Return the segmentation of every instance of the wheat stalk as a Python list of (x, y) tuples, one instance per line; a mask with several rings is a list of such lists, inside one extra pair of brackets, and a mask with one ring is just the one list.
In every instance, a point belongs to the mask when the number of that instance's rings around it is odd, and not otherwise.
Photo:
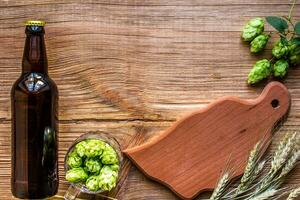
[(279, 177), (283, 177), (287, 175), (295, 166), (300, 157), (300, 150), (297, 150), (297, 151), (292, 154), (292, 155), (287, 161), (283, 168)]
[(210, 200), (217, 200), (221, 199), (222, 196), (225, 190), (227, 185), (228, 185), (229, 181), (230, 178), (229, 173), (226, 172), (220, 179), (214, 191), (213, 192), (213, 193), (210, 198)]
[(265, 165), (266, 161), (267, 160), (264, 160), (262, 161), (256, 166), (253, 174), (249, 182), (251, 184), (258, 176), (262, 171)]
[(265, 164), (265, 161), (260, 162), (257, 166), (259, 155), (261, 149), (259, 148), (260, 144), (260, 142), (258, 142), (254, 147), (252, 151), (250, 152), (250, 156), (249, 156), (247, 165), (245, 169), (244, 175), (242, 176), (241, 181), (237, 188), (234, 196), (237, 196), (241, 194), (247, 190), (251, 184), (260, 173), (262, 170)]
[(245, 169), (244, 174), (241, 179), (241, 182), (238, 187), (236, 193), (237, 194), (243, 191), (246, 187), (247, 186), (252, 174), (253, 174), (258, 157), (259, 152), (259, 148), (260, 142), (258, 142), (251, 151), (248, 160), (247, 165)]
[(268, 200), (269, 198), (274, 196), (278, 191), (275, 189), (271, 189), (267, 190), (265, 192), (261, 193), (256, 196), (246, 199), (248, 200)]
[(275, 154), (271, 163), (271, 168), (270, 172), (272, 173), (276, 173), (283, 165), (285, 163), (294, 147), (295, 143), (294, 141), (296, 137), (296, 133), (295, 132), (292, 136), (288, 135), (286, 137), (280, 144), (279, 147), (275, 153)]
[[(264, 160), (260, 162), (255, 167), (255, 168), (253, 173), (246, 185), (244, 185), (241, 189), (240, 187), (240, 191), (235, 193), (236, 194), (231, 195), (231, 192), (225, 195), (223, 199), (229, 199), (227, 200), (237, 199), (235, 200), (243, 199), (251, 195), (252, 194), (244, 194), (248, 192), (253, 188), (250, 187), (251, 185), (258, 176), (262, 171), (265, 165), (266, 161)], [(232, 191), (238, 190), (239, 189), (237, 188)], [(240, 186), (239, 184), (238, 188), (239, 186)]]
[[(226, 191), (229, 181), (229, 173), (225, 173), (220, 179), (217, 186), (210, 199), (211, 200), (259, 200), (270, 199), (279, 192), (278, 188), (282, 185), (287, 175), (297, 164), (300, 157), (300, 137), (297, 137), (296, 133), (292, 134), (287, 134), (284, 138), (279, 144), (272, 158), (271, 162), (271, 166), (269, 170), (258, 183), (252, 184), (259, 176), (265, 166), (266, 160), (260, 161), (263, 152), (262, 143), (257, 143), (254, 147), (249, 156), (247, 165), (246, 165), (244, 174), (238, 187), (226, 193)], [(292, 197), (287, 200), (292, 200), (293, 196), (298, 195), (300, 191), (296, 190), (289, 195)]]
[[(271, 184), (275, 184), (278, 188), (280, 186), (283, 181), (282, 180), (283, 177), (277, 176), (279, 171), (285, 166), (285, 164), (290, 157), (294, 149), (295, 145), (298, 141), (296, 142), (295, 143), (296, 133), (295, 133), (291, 135), (290, 134), (286, 135), (284, 139), (280, 143), (277, 149), (274, 154), (271, 164), (271, 168), (268, 173), (260, 182), (253, 195), (252, 196), (262, 192), (269, 188)], [(295, 166), (289, 166), (293, 168)]]
[(297, 188), (291, 191), (287, 199), (288, 200), (296, 200), (296, 198), (300, 196), (300, 187)]

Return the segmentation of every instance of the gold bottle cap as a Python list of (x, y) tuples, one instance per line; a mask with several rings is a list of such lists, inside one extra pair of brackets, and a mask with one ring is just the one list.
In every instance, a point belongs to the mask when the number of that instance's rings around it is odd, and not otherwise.
[(41, 27), (45, 26), (45, 22), (40, 20), (29, 20), (25, 22), (25, 25), (28, 26), (41, 26)]

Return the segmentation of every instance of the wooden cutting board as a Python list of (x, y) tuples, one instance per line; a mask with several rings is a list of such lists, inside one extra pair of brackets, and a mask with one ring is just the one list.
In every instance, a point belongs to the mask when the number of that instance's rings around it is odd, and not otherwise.
[(133, 148), (127, 149), (123, 151), (147, 176), (167, 186), (183, 199), (191, 199), (197, 196), (202, 191), (212, 190), (217, 182), (220, 174), (228, 162), (230, 155), (230, 165), (234, 170), (232, 178), (239, 176), (243, 173), (245, 167), (249, 152), (257, 142), (265, 137), (271, 137), (273, 126), (288, 112), (290, 105), (290, 96), (288, 91), (285, 86), (278, 82), (271, 82), (266, 87), (258, 98), (247, 100), (240, 99), (236, 97), (224, 97), (210, 104), (205, 108), (194, 112), (184, 117), (159, 136), (147, 143)]

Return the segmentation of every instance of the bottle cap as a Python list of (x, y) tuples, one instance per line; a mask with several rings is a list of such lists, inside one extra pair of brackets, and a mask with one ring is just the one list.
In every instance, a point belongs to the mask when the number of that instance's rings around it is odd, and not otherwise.
[(45, 22), (40, 20), (29, 20), (25, 22), (25, 25), (28, 26), (38, 26), (42, 27), (45, 26)]

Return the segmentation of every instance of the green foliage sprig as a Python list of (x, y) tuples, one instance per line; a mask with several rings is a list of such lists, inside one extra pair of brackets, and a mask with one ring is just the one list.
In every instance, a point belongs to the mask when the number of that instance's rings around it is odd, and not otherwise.
[[(250, 46), (250, 52), (256, 54), (262, 52), (265, 48), (268, 42), (270, 37), (274, 34), (279, 35), (280, 39), (276, 42), (272, 49), (272, 59), (265, 59), (257, 61), (254, 65), (248, 76), (248, 84), (254, 84), (262, 80), (272, 76), (278, 78), (282, 78), (286, 76), (290, 66), (296, 66), (300, 64), (300, 21), (294, 23), (292, 19), (292, 14), (297, 0), (294, 0), (289, 12), (288, 16), (268, 16), (263, 19), (258, 17), (254, 18), (247, 22), (242, 31), (241, 37), (245, 42), (249, 42)], [(275, 30), (268, 33), (264, 33), (264, 29), (265, 21), (272, 26)]]

